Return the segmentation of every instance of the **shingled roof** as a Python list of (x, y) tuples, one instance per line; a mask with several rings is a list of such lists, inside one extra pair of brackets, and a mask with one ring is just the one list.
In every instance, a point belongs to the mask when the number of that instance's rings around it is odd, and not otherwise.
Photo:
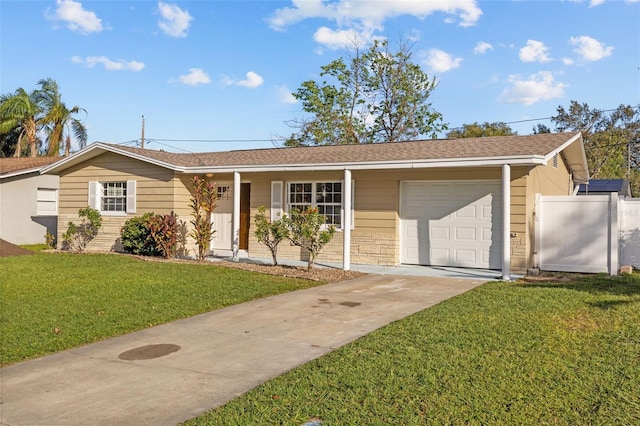
[[(459, 162), (469, 165), (474, 161), (489, 164), (543, 164), (554, 154), (580, 139), (580, 133), (555, 133), (534, 135), (452, 139), (440, 139), (374, 144), (274, 148), (197, 153), (175, 153), (102, 143), (93, 144), (68, 159), (44, 170), (54, 173), (81, 161), (84, 151), (84, 159), (105, 151), (110, 151), (179, 171), (196, 173), (211, 172), (228, 172), (234, 170), (255, 171), (300, 168), (336, 169), (352, 167), (361, 168), (374, 168), (381, 165), (403, 167), (407, 164), (417, 165), (438, 164), (444, 165)], [(583, 146), (579, 143), (580, 148), (576, 162), (585, 166)]]
[(30, 173), (39, 171), (46, 166), (48, 166), (60, 160), (60, 157), (25, 157), (15, 158), (0, 158), (0, 177), (4, 178), (17, 175)]
[(389, 143), (352, 145), (318, 146), (260, 149), (184, 154), (120, 146), (119, 149), (183, 167), (222, 166), (294, 165), (332, 164), (339, 163), (361, 163), (407, 161), (430, 159), (434, 160), (524, 156), (536, 156), (545, 157), (575, 135), (574, 133), (557, 133), (519, 136), (425, 140)]

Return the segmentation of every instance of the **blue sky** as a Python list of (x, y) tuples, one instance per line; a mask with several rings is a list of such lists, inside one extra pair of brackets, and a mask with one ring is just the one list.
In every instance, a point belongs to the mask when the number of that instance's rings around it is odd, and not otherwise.
[(611, 109), (621, 104), (640, 105), (640, 0), (528, 1), (416, 0), (172, 1), (0, 0), (0, 92), (11, 93), (19, 87), (32, 91), (40, 78), (56, 79), (67, 107), (78, 105), (88, 111), (85, 121), (91, 141), (119, 143), (140, 139), (143, 114), (148, 148), (194, 152), (271, 147), (293, 131), (285, 122), (305, 117), (300, 105), (291, 95), (305, 80), (318, 79), (320, 67), (343, 55), (350, 39), (388, 38), (392, 46), (402, 38), (412, 40), (415, 62), (440, 83), (429, 100), (451, 128), (472, 122), (505, 121), (520, 134), (529, 134), (537, 122), (553, 127), (549, 121), (523, 121), (554, 116), (559, 105), (568, 106), (571, 100), (588, 103), (592, 108)]

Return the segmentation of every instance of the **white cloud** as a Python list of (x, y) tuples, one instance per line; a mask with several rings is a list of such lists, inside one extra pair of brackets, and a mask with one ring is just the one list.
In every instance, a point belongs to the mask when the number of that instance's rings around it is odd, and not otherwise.
[(203, 69), (197, 68), (189, 68), (189, 73), (181, 76), (177, 79), (182, 83), (191, 86), (196, 86), (204, 84), (210, 84), (211, 80), (207, 73), (202, 70)]
[(246, 78), (243, 80), (235, 80), (227, 76), (222, 76), (221, 83), (226, 86), (235, 85), (245, 87), (251, 89), (257, 88), (263, 84), (264, 80), (260, 75), (252, 71), (246, 72)]
[(186, 37), (191, 22), (194, 18), (186, 11), (181, 9), (176, 5), (167, 3), (159, 2), (158, 7), (161, 17), (158, 23), (159, 28), (166, 34), (172, 37)]
[(526, 62), (548, 62), (552, 59), (548, 55), (548, 48), (542, 42), (534, 40), (528, 40), (526, 46), (520, 49), (519, 53), (519, 57), (521, 61)]
[(612, 54), (614, 48), (610, 46), (605, 46), (604, 44), (593, 38), (588, 36), (581, 36), (577, 37), (570, 37), (569, 43), (575, 47), (574, 52), (580, 56), (582, 60), (591, 62), (600, 60)]
[(315, 32), (313, 37), (316, 42), (329, 48), (334, 50), (344, 48), (353, 44), (353, 43), (360, 44), (360, 42), (368, 43), (371, 39), (371, 34), (360, 33), (352, 29), (346, 30), (335, 30), (335, 31), (323, 26), (321, 27)]
[(479, 42), (478, 42), (474, 48), (473, 53), (476, 54), (483, 54), (487, 52), (488, 50), (492, 50), (493, 46), (489, 43), (481, 41)]
[(461, 27), (473, 26), (479, 19), (482, 13), (475, 0), (433, 1), (417, 1), (339, 0), (331, 2), (323, 0), (292, 0), (291, 6), (278, 9), (268, 20), (270, 27), (275, 30), (283, 30), (288, 26), (307, 19), (314, 18), (326, 19), (335, 22), (338, 28), (355, 28), (359, 31), (367, 33), (376, 30), (381, 30), (385, 20), (404, 15), (408, 15), (423, 19), (427, 16), (439, 12), (455, 16)]
[(459, 67), (462, 61), (462, 58), (457, 58), (453, 56), (446, 52), (439, 49), (430, 49), (427, 53), (424, 63), (435, 72), (446, 72)]
[(591, 0), (590, 3), (589, 7), (595, 7), (604, 3), (607, 0)]
[(574, 60), (573, 59), (568, 57), (564, 57), (562, 60), (563, 64), (569, 66), (574, 64)]
[(281, 85), (283, 86), (278, 86), (276, 87), (277, 89), (280, 101), (287, 104), (294, 104), (298, 103), (298, 100), (294, 97), (292, 92), (291, 91), (286, 85)]
[(85, 10), (80, 2), (78, 2), (71, 0), (57, 0), (55, 12), (52, 16), (48, 16), (48, 19), (56, 21), (64, 21), (68, 29), (79, 33), (88, 34), (94, 32), (100, 32), (103, 30), (102, 21), (94, 12)]
[(116, 60), (112, 60), (104, 56), (91, 56), (84, 58), (77, 56), (71, 58), (72, 63), (82, 64), (88, 68), (92, 68), (99, 64), (103, 65), (104, 69), (108, 71), (133, 71), (137, 72), (143, 70), (146, 64), (134, 60), (130, 61), (126, 61), (121, 59)]
[(510, 75), (508, 81), (510, 86), (503, 91), (498, 100), (507, 103), (520, 103), (526, 105), (530, 105), (545, 100), (555, 99), (564, 96), (564, 89), (568, 86), (560, 82), (556, 82), (551, 72), (547, 71), (541, 71), (528, 77), (528, 79), (524, 79), (518, 75)]
[(237, 85), (249, 88), (251, 89), (259, 87), (263, 84), (264, 80), (260, 75), (252, 71), (246, 72), (246, 79), (237, 82)]

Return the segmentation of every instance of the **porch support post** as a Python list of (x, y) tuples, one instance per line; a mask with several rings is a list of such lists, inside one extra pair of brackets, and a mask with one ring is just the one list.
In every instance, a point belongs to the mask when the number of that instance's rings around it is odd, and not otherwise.
[(233, 175), (233, 211), (232, 215), (233, 237), (233, 244), (232, 248), (233, 254), (232, 260), (237, 262), (239, 259), (238, 255), (239, 247), (240, 216), (240, 204), (241, 180), (240, 173), (236, 171)]
[(352, 211), (352, 186), (351, 171), (348, 169), (344, 169), (344, 193), (343, 197), (344, 203), (344, 212), (343, 219), (344, 221), (342, 225), (343, 229), (343, 270), (347, 271), (350, 270), (350, 250), (351, 244), (350, 237), (352, 218), (351, 219)]
[(510, 209), (511, 196), (510, 185), (510, 167), (507, 163), (502, 166), (502, 199), (503, 203), (502, 212), (503, 219), (502, 230), (502, 240), (503, 244), (502, 253), (502, 280), (510, 280), (510, 252), (511, 248), (510, 237), (511, 234), (510, 229)]

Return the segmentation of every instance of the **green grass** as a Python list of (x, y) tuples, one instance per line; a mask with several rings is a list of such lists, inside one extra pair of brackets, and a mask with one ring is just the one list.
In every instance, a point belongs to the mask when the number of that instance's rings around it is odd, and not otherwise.
[(246, 301), (316, 285), (320, 283), (266, 275), (208, 264), (147, 262), (131, 257), (102, 254), (67, 254), (39, 253), (31, 256), (4, 257), (0, 259), (0, 363), (4, 365), (89, 343)]
[(264, 424), (299, 425), (314, 418), (321, 418), (323, 425), (420, 425), (424, 424), (517, 425), (632, 425), (640, 423), (640, 275), (612, 278), (599, 275), (559, 284), (542, 284), (493, 282), (385, 327), (338, 350), (266, 383), (221, 407), (186, 423), (190, 425), (253, 425)]
[(20, 247), (33, 251), (38, 252), (50, 249), (52, 247), (46, 244), (42, 243), (43, 244), (38, 244), (20, 245)]

